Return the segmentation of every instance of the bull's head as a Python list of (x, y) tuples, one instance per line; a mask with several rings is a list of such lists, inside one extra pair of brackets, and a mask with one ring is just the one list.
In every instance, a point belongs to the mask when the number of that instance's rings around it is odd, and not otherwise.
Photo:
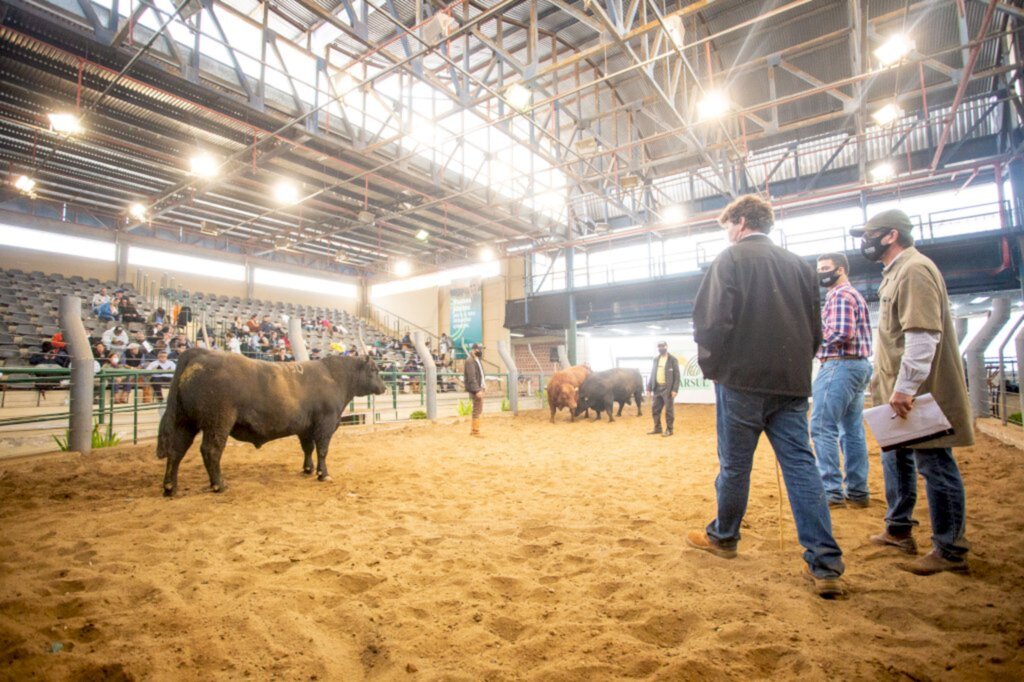
[(590, 398), (589, 394), (582, 393), (577, 389), (576, 397), (577, 399), (577, 403), (574, 412), (574, 416), (579, 416), (590, 408)]
[(567, 407), (570, 411), (574, 411), (577, 408), (579, 388), (565, 383), (561, 387), (561, 403)]
[(359, 386), (367, 392), (362, 395), (372, 394), (380, 395), (386, 392), (386, 387), (380, 376), (378, 368), (372, 357), (364, 355), (360, 360), (360, 377)]

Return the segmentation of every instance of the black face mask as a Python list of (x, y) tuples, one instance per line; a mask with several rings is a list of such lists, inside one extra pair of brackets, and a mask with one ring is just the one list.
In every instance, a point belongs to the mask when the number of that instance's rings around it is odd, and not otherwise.
[(837, 269), (834, 269), (830, 271), (819, 272), (818, 277), (820, 286), (827, 289), (832, 287), (838, 281), (840, 276)]
[(870, 261), (875, 262), (880, 261), (888, 247), (887, 245), (883, 246), (880, 242), (889, 234), (885, 233), (873, 237), (869, 237), (865, 234), (862, 238), (860, 249), (861, 254)]
[(478, 350), (474, 352), (475, 357), (480, 358), (482, 358), (482, 351)]

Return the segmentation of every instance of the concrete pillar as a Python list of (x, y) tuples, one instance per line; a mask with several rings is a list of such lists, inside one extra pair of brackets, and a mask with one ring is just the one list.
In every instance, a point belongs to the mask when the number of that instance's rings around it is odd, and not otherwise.
[(415, 331), (412, 336), (414, 346), (423, 364), (425, 376), (425, 384), (424, 389), (427, 417), (432, 420), (437, 418), (437, 369), (432, 356), (425, 342), (426, 334), (421, 331)]
[(309, 357), (302, 333), (301, 321), (298, 316), (292, 315), (288, 321), (288, 333), (292, 351), (295, 360), (301, 362), (309, 361)]
[[(1019, 387), (1024, 376), (1024, 328), (1021, 328), (1014, 339), (1017, 362), (1017, 382)], [(1018, 409), (1024, 416), (1024, 389), (1019, 394), (1020, 403)]]
[(128, 245), (123, 242), (119, 237), (115, 236), (115, 245), (116, 273), (115, 278), (116, 282), (119, 287), (127, 280), (128, 256)]
[(565, 345), (558, 345), (557, 350), (558, 358), (561, 369), (569, 369), (572, 365), (567, 354)]
[(497, 342), (498, 352), (508, 371), (508, 381), (510, 406), (514, 415), (518, 415), (518, 370), (512, 356), (508, 342), (501, 340)]
[(961, 344), (966, 336), (968, 329), (968, 319), (965, 317), (956, 317), (954, 320), (954, 324), (958, 346)]
[(91, 451), (93, 387), (94, 376), (93, 357), (88, 337), (81, 319), (82, 299), (76, 296), (62, 295), (59, 308), (60, 326), (72, 361), (71, 367), (70, 416), (68, 450), (88, 455)]
[(244, 264), (245, 287), (246, 292), (245, 297), (250, 300), (254, 298), (254, 289), (255, 285), (254, 278), (254, 269), (246, 258)]
[(971, 406), (974, 417), (986, 417), (991, 416), (990, 396), (984, 362), (984, 352), (1008, 320), (1010, 307), (1008, 298), (995, 298), (988, 318), (982, 328), (965, 349), (966, 368)]

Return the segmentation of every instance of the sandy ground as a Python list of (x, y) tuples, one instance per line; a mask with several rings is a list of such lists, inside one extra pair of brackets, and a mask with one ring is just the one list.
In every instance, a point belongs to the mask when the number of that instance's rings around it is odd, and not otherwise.
[[(740, 558), (726, 561), (685, 547), (682, 536), (712, 516), (716, 470), (713, 407), (680, 407), (675, 438), (646, 437), (649, 419), (626, 416), (615, 423), (568, 423), (564, 411), (553, 426), (541, 412), (484, 420), (485, 439), (470, 439), (465, 423), (416, 426), (373, 433), (338, 432), (329, 462), (335, 482), (323, 484), (302, 476), (298, 440), (284, 439), (261, 449), (231, 444), (222, 460), (229, 491), (212, 495), (196, 448), (183, 461), (180, 498), (161, 498), (162, 461), (155, 460), (153, 444), (0, 464), (0, 678), (11, 679), (540, 679), (544, 680), (781, 678), (786, 679), (1020, 679), (1024, 673), (1024, 533), (1021, 452), (987, 438), (958, 454), (967, 484), (973, 576), (916, 577), (897, 569), (901, 557), (867, 544), (867, 535), (881, 528), (884, 508), (876, 447), (872, 455), (872, 507), (834, 512), (835, 533), (847, 555), (850, 598), (833, 603), (815, 598), (799, 575), (801, 561), (788, 505), (782, 515), (782, 551), (775, 469), (767, 448), (758, 456)], [(929, 532), (921, 493), (922, 544)]]

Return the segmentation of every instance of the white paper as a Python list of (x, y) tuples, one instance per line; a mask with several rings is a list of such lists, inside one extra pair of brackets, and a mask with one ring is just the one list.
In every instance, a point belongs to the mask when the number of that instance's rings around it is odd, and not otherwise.
[(886, 404), (864, 410), (863, 417), (879, 445), (886, 450), (908, 445), (952, 432), (951, 425), (932, 395), (928, 393), (916, 397), (912, 409), (906, 418), (897, 417), (890, 405)]

